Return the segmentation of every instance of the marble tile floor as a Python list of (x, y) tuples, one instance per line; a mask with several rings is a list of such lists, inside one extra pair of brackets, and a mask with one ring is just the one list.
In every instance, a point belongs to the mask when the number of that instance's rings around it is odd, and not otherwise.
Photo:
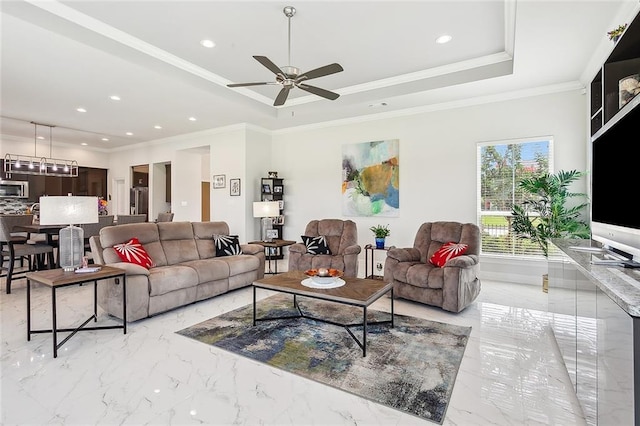
[[(26, 280), (15, 281), (10, 296), (5, 293), (4, 282), (0, 280), (0, 424), (5, 425), (237, 425), (431, 425), (436, 424), (341, 391), (226, 352), (176, 334), (181, 329), (251, 302), (251, 288), (242, 289), (147, 319), (129, 323), (126, 336), (119, 330), (81, 331), (71, 338), (53, 359), (51, 334), (36, 334), (28, 342), (26, 336)], [(548, 325), (546, 313), (547, 296), (538, 286), (486, 281), (476, 302), (460, 314), (451, 314), (436, 308), (397, 299), (396, 313), (473, 327), (443, 425), (584, 425), (585, 421)], [(76, 326), (90, 315), (92, 308), (92, 285), (64, 288), (58, 294), (58, 323), (63, 326)], [(38, 287), (32, 291), (32, 328), (51, 328), (50, 289)], [(382, 298), (372, 308), (388, 310), (388, 299)], [(100, 324), (116, 321), (102, 312)], [(271, 295), (265, 291), (258, 293), (260, 298)]]

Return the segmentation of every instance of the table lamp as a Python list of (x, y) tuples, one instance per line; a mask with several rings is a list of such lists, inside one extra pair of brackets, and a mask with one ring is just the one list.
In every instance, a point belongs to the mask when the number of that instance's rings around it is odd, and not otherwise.
[(261, 240), (265, 242), (273, 240), (267, 237), (267, 231), (272, 229), (272, 220), (271, 218), (279, 216), (280, 211), (279, 207), (279, 203), (276, 201), (265, 201), (263, 202), (253, 202), (253, 214), (254, 218), (261, 218)]
[(72, 271), (81, 266), (84, 253), (84, 229), (73, 225), (94, 223), (98, 223), (98, 197), (92, 196), (42, 196), (40, 200), (40, 225), (70, 225), (59, 231), (58, 250), (59, 265), (66, 271)]

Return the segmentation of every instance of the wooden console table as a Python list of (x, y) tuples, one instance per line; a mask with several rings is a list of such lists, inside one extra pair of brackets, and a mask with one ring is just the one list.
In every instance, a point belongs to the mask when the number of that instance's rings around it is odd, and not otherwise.
[(275, 260), (275, 268), (272, 272), (271, 265), (271, 258), (272, 260), (271, 248), (282, 248), (296, 243), (296, 241), (288, 240), (275, 239), (272, 241), (253, 241), (248, 244), (257, 244), (261, 245), (267, 249), (267, 253), (268, 267), (268, 272), (265, 274), (278, 274), (277, 267), (277, 260)]
[[(101, 266), (100, 271), (87, 273), (66, 272), (62, 269), (46, 270), (26, 273), (27, 283), (26, 291), (27, 303), (27, 340), (30, 341), (31, 334), (40, 333), (52, 333), (53, 341), (53, 355), (56, 359), (58, 349), (79, 331), (84, 330), (113, 329), (122, 328), (125, 335), (126, 333), (126, 279), (125, 270), (107, 266)], [(57, 328), (56, 297), (56, 289), (68, 286), (81, 284), (94, 281), (93, 315), (76, 328)], [(92, 320), (97, 323), (97, 287), (98, 281), (102, 280), (115, 277), (116, 282), (120, 279), (122, 280), (123, 310), (123, 316), (122, 325), (84, 327)], [(31, 281), (50, 287), (52, 291), (51, 295), (52, 301), (52, 329), (31, 330), (31, 313), (30, 309), (31, 301)], [(57, 332), (72, 332), (58, 344), (57, 337)]]

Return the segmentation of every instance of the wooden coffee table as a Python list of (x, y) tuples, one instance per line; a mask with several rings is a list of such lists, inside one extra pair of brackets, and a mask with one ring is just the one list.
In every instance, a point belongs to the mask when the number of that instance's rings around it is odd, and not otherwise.
[[(393, 285), (380, 280), (343, 277), (345, 285), (335, 288), (312, 288), (302, 285), (301, 281), (308, 278), (302, 271), (291, 271), (258, 280), (253, 283), (253, 325), (256, 326), (256, 321), (260, 321), (302, 317), (344, 327), (351, 336), (362, 349), (364, 358), (366, 354), (367, 325), (388, 323), (394, 328), (394, 308)], [(298, 305), (297, 296), (301, 296), (359, 307), (363, 309), (363, 323), (349, 324), (336, 323), (330, 319), (313, 317), (304, 314)], [(257, 288), (292, 294), (294, 306), (298, 310), (298, 315), (283, 317), (276, 317), (256, 318), (256, 292)], [(374, 302), (390, 291), (391, 319), (386, 321), (367, 322), (367, 308)], [(357, 326), (363, 326), (362, 341), (357, 338), (350, 328)]]

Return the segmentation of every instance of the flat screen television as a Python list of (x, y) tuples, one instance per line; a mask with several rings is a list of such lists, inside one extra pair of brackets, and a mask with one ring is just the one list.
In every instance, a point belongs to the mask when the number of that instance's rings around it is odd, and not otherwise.
[(591, 161), (591, 194), (590, 192), (592, 238), (609, 248), (624, 254), (636, 261), (640, 261), (640, 211), (637, 206), (640, 190), (635, 177), (640, 168), (640, 144), (638, 136), (634, 136), (640, 127), (640, 106), (636, 106), (592, 142)]

